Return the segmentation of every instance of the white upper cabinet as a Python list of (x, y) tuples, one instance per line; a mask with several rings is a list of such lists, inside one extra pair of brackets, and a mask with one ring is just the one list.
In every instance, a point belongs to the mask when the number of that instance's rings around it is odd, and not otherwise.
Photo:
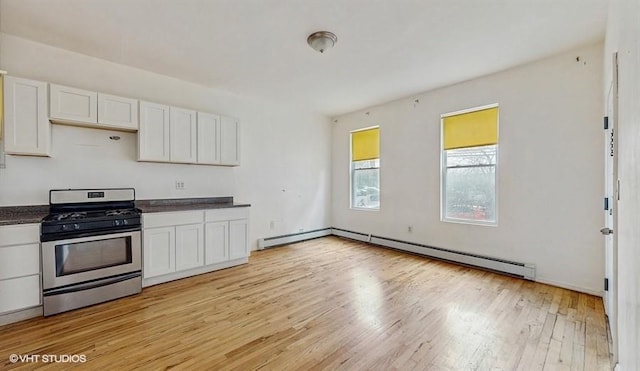
[(197, 114), (197, 163), (202, 164), (220, 164), (220, 147), (219, 143), (220, 133), (220, 117), (217, 115), (207, 113), (199, 112)]
[(240, 165), (240, 125), (237, 119), (229, 117), (222, 116), (220, 122), (220, 164), (234, 166)]
[(54, 122), (95, 128), (134, 131), (138, 130), (138, 100), (106, 94), (53, 84), (51, 84), (49, 90), (49, 117)]
[(195, 111), (180, 108), (170, 107), (170, 162), (191, 163), (197, 162), (197, 123)]
[(170, 111), (169, 106), (153, 103), (140, 101), (140, 119), (138, 137), (138, 161), (147, 161), (168, 162), (170, 159), (170, 117), (169, 113)]
[(101, 126), (113, 128), (121, 128), (127, 130), (138, 130), (138, 100), (134, 99), (99, 93), (97, 94), (98, 105), (98, 124)]
[(52, 120), (57, 121), (74, 124), (79, 124), (83, 123), (92, 124), (97, 124), (97, 92), (90, 91), (52, 84), (50, 86), (50, 109), (49, 116)]
[(51, 130), (47, 115), (47, 83), (8, 76), (5, 75), (3, 92), (4, 98), (4, 132), (5, 152), (9, 154), (23, 155), (50, 156)]

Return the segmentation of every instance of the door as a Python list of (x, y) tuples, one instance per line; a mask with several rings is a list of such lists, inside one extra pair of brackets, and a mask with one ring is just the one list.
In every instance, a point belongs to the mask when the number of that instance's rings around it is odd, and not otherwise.
[(98, 103), (98, 123), (102, 125), (130, 130), (138, 130), (138, 100), (99, 93), (97, 94)]
[(201, 164), (219, 164), (220, 158), (219, 137), (220, 133), (219, 116), (207, 113), (197, 112), (197, 162)]
[(97, 93), (90, 91), (52, 84), (50, 86), (50, 118), (53, 120), (70, 121), (75, 122), (90, 123), (97, 124)]
[(165, 274), (175, 272), (175, 227), (157, 228), (145, 229), (143, 233), (144, 256), (143, 257), (144, 267), (143, 274), (144, 278), (148, 278)]
[(47, 83), (7, 76), (4, 79), (4, 136), (5, 152), (9, 154), (16, 154), (49, 156), (51, 132), (47, 111)]
[(228, 221), (221, 222), (205, 223), (205, 250), (206, 264), (208, 265), (223, 262), (229, 260), (229, 251), (228, 244), (229, 246), (228, 235)]
[(197, 162), (197, 129), (196, 112), (189, 110), (172, 107), (170, 109), (170, 158), (171, 162), (193, 163)]
[(247, 257), (249, 255), (248, 250), (248, 219), (243, 219), (241, 220), (233, 220), (229, 222), (229, 254), (231, 260), (241, 258)]
[(605, 311), (608, 317), (613, 343), (611, 349), (613, 356), (614, 363), (617, 362), (617, 265), (617, 210), (619, 197), (619, 184), (617, 166), (617, 133), (618, 87), (618, 70), (617, 53), (614, 53), (612, 64), (612, 78), (611, 87), (608, 94), (606, 107), (607, 113), (605, 135), (605, 216), (604, 222), (605, 226), (601, 231), (605, 240), (605, 288), (604, 297)]
[(148, 102), (140, 102), (140, 117), (138, 137), (138, 161), (156, 161), (165, 162), (169, 161), (170, 157), (169, 149), (170, 145), (169, 132), (169, 106), (162, 105)]
[(240, 164), (240, 132), (239, 123), (237, 119), (222, 116), (220, 122), (220, 144), (221, 150), (220, 161), (222, 165), (230, 165), (235, 166)]
[(139, 231), (133, 231), (106, 235), (83, 237), (43, 242), (41, 243), (42, 255), (42, 274), (43, 290), (51, 289), (123, 274), (140, 271), (141, 267), (141, 244)]
[(204, 265), (204, 249), (203, 228), (203, 224), (195, 224), (193, 225), (184, 225), (175, 227), (176, 231), (176, 243), (175, 247), (176, 253), (176, 271), (199, 267)]

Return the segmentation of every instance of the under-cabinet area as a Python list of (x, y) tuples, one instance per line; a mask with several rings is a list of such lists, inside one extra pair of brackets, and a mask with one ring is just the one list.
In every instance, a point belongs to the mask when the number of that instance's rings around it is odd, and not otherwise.
[(202, 112), (164, 104), (142, 101), (136, 99), (33, 80), (9, 76), (5, 76), (3, 90), (5, 113), (5, 152), (12, 155), (51, 156), (52, 139), (51, 123), (118, 131), (137, 132), (137, 161), (211, 165), (236, 166), (240, 165), (240, 125), (237, 119), (208, 112)]
[(249, 254), (249, 207), (238, 207), (237, 208), (148, 213), (143, 213), (143, 287), (229, 267), (247, 262)]

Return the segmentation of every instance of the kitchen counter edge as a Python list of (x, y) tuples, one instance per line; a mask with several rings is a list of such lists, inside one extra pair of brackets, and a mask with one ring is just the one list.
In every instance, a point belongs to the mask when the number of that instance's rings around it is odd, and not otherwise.
[[(242, 207), (250, 207), (250, 204), (234, 202), (232, 197), (218, 197), (216, 198), (165, 199), (141, 200), (136, 201), (136, 207), (140, 209), (143, 213), (152, 213), (182, 211), (233, 208)], [(25, 224), (39, 224), (49, 213), (49, 205), (26, 205), (22, 206), (0, 206), (0, 226), (5, 226)]]

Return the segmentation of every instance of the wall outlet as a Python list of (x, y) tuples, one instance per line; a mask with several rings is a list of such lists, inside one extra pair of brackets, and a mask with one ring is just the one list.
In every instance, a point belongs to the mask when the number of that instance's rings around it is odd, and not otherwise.
[(185, 185), (184, 181), (175, 180), (175, 189), (178, 190), (183, 190), (185, 189)]
[(272, 231), (275, 227), (275, 221), (271, 220), (273, 221), (270, 221), (269, 226), (271, 230), (272, 228)]
[(410, 234), (413, 230), (413, 227), (412, 226), (408, 226), (407, 230)]

